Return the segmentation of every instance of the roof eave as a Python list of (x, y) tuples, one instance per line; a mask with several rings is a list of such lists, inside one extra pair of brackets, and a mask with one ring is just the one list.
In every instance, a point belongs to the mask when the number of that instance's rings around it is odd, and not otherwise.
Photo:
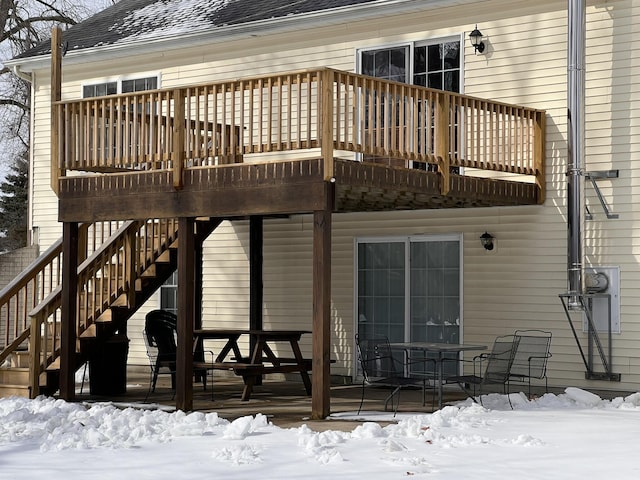
[[(329, 26), (383, 16), (392, 13), (403, 13), (429, 10), (440, 7), (470, 3), (476, 3), (480, 0), (435, 0), (427, 2), (423, 0), (381, 0), (363, 5), (357, 5), (316, 12), (294, 15), (282, 18), (263, 20), (237, 25), (230, 25), (197, 32), (163, 37), (158, 39), (142, 38), (125, 42), (86, 48), (66, 53), (64, 63), (69, 65), (86, 63), (88, 58), (93, 62), (126, 56), (129, 52), (139, 55), (191, 47), (207, 44), (215, 44), (244, 39), (320, 26)], [(4, 62), (6, 66), (28, 73), (49, 67), (51, 54), (32, 57), (13, 59)]]

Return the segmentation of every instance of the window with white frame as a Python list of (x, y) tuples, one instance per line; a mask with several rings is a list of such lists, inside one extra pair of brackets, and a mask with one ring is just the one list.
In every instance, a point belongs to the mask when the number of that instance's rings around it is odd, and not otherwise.
[(177, 271), (175, 271), (164, 283), (160, 288), (160, 308), (171, 312), (177, 315)]
[[(459, 93), (461, 89), (461, 45), (459, 37), (445, 40), (418, 42), (373, 49), (364, 49), (359, 51), (358, 65), (361, 74), (394, 81)], [(433, 141), (434, 132), (430, 131), (418, 136), (423, 139), (425, 134)], [(413, 163), (414, 168), (427, 168), (427, 164)], [(451, 172), (460, 173), (459, 169), (453, 167)], [(435, 170), (435, 165), (428, 165), (428, 169)], [(373, 119), (377, 117), (374, 111)], [(454, 140), (453, 145), (458, 145)]]
[(459, 38), (444, 41), (424, 42), (416, 42), (402, 45), (366, 50), (360, 50), (360, 72), (364, 75), (454, 92), (460, 92), (461, 64), (461, 47)]
[(129, 93), (157, 89), (158, 87), (158, 76), (148, 76), (150, 77), (145, 77), (117, 80), (83, 85), (83, 98), (111, 95), (121, 93)]

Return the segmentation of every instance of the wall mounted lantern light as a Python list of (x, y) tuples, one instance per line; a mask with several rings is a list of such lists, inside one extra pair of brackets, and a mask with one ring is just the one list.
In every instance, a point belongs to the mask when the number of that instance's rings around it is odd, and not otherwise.
[(490, 251), (494, 249), (494, 238), (490, 233), (486, 232), (480, 236), (480, 240), (482, 245), (485, 249), (485, 250)]
[(484, 49), (485, 49), (485, 45), (482, 41), (482, 37), (483, 37), (482, 33), (478, 29), (476, 24), (475, 29), (469, 34), (469, 38), (472, 46), (473, 46), (476, 53), (483, 53)]

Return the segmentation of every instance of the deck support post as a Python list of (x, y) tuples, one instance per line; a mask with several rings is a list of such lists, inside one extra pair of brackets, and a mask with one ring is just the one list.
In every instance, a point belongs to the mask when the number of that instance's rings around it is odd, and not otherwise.
[(332, 217), (334, 188), (332, 183), (326, 182), (325, 191), (326, 209), (313, 212), (313, 309), (312, 332), (312, 419), (325, 419), (330, 413), (330, 357), (331, 335), (331, 254)]
[(178, 309), (176, 371), (176, 408), (185, 411), (193, 410), (193, 336), (196, 298), (195, 291), (195, 219), (190, 217), (180, 217), (178, 223), (178, 284), (177, 303)]
[(60, 119), (60, 109), (55, 103), (61, 101), (62, 65), (62, 32), (61, 27), (57, 26), (52, 28), (51, 35), (51, 109), (51, 140), (50, 151), (51, 155), (50, 176), (51, 188), (57, 195), (59, 192), (59, 181), (61, 174), (61, 160), (60, 155), (62, 150), (60, 147), (62, 140), (60, 133), (60, 128), (64, 127), (64, 123)]
[(439, 92), (437, 98), (435, 120), (435, 153), (439, 163), (439, 170), (442, 177), (441, 195), (447, 195), (450, 190), (450, 158), (449, 153), (450, 149), (449, 144), (449, 119), (450, 97), (448, 94)]
[(334, 174), (334, 134), (333, 127), (334, 105), (334, 70), (326, 69), (320, 72), (319, 81), (321, 85), (321, 93), (322, 97), (321, 102), (322, 127), (321, 128), (321, 153), (324, 163), (324, 181), (332, 181)]
[(78, 248), (79, 230), (77, 222), (63, 222), (63, 245), (62, 286), (60, 340), (60, 381), (59, 385), (60, 397), (67, 401), (73, 401), (75, 397), (75, 358), (77, 334), (76, 329), (77, 321), (77, 305), (78, 277), (77, 273), (78, 261)]
[[(198, 226), (197, 222), (195, 226), (196, 232), (194, 254), (194, 319), (193, 321), (194, 329), (198, 329), (202, 328), (203, 309), (203, 244), (204, 238), (198, 233)], [(199, 339), (193, 350), (194, 361), (204, 361), (204, 345), (202, 340)], [(198, 372), (195, 377), (197, 381), (202, 381), (206, 373), (202, 374)]]
[(194, 273), (195, 277), (194, 284), (194, 328), (198, 329), (202, 328), (203, 308), (203, 241), (197, 238), (196, 237), (194, 253)]
[[(250, 273), (250, 300), (249, 311), (250, 329), (255, 330), (261, 330), (263, 327), (263, 308), (262, 310), (263, 299), (263, 216), (250, 216), (250, 231), (249, 235), (250, 239), (249, 267)], [(256, 339), (252, 337), (250, 340), (250, 351), (253, 352), (255, 347)]]
[(174, 90), (173, 94), (174, 106), (173, 132), (173, 149), (172, 153), (173, 167), (173, 185), (176, 190), (181, 190), (184, 185), (183, 173), (184, 169), (185, 151), (185, 90), (179, 88)]

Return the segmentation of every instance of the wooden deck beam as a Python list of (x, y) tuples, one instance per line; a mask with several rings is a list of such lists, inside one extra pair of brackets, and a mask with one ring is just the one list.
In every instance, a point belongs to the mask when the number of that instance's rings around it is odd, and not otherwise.
[[(180, 192), (174, 189), (171, 172), (140, 172), (108, 176), (83, 176), (64, 178), (61, 183), (59, 221), (93, 221), (156, 217), (160, 218), (197, 217), (201, 216), (226, 218), (267, 215), (309, 213), (323, 209), (324, 187), (323, 158), (312, 159), (285, 161), (272, 164), (238, 164), (183, 172), (186, 179)], [(448, 193), (442, 195), (442, 184), (445, 180), (440, 173), (421, 170), (396, 168), (380, 164), (357, 162), (350, 160), (334, 159), (334, 173), (336, 192), (336, 212), (375, 211), (408, 209), (461, 208), (519, 205), (535, 205), (540, 202), (541, 189), (537, 184), (461, 175), (450, 175)]]

